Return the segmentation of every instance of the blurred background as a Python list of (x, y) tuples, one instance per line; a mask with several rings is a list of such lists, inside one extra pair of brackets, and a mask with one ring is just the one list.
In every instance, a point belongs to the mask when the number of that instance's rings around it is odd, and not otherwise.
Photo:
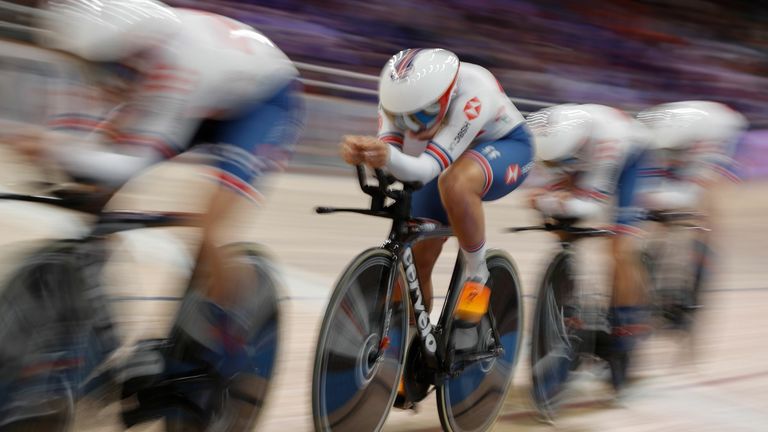
[[(173, 0), (168, 4), (211, 11), (251, 24), (274, 41), (297, 64), (302, 75), (308, 119), (288, 174), (273, 179), (269, 206), (261, 209), (244, 209), (242, 218), (232, 225), (234, 237), (261, 241), (274, 251), (286, 278), (285, 358), (263, 426), (264, 430), (309, 430), (309, 371), (317, 325), (331, 286), (348, 261), (360, 251), (384, 240), (387, 224), (355, 216), (318, 217), (311, 212), (315, 205), (361, 206), (366, 203), (336, 150), (341, 136), (348, 133), (374, 134), (376, 126), (376, 89), (379, 70), (391, 55), (406, 47), (442, 47), (456, 52), (460, 59), (490, 68), (521, 111), (526, 113), (551, 104), (567, 102), (599, 102), (633, 112), (658, 103), (689, 99), (722, 101), (747, 116), (751, 128), (737, 147), (736, 157), (744, 184), (724, 186), (714, 193), (717, 214), (718, 270), (710, 293), (693, 362), (673, 339), (654, 342), (639, 367), (648, 380), (624, 406), (607, 408), (588, 394), (556, 427), (572, 431), (606, 430), (763, 431), (768, 425), (768, 372), (765, 368), (765, 309), (768, 305), (764, 251), (768, 158), (768, 6), (758, 1), (655, 0), (637, 1), (472, 0), (370, 1), (334, 0)], [(48, 102), (34, 96), (48, 77), (69, 75), (85, 79), (77, 60), (34, 46), (36, 0), (0, 0), (0, 120), (44, 124)], [(147, 322), (161, 324), (171, 316), (179, 290), (169, 286), (168, 266), (183, 265), (168, 257), (179, 252), (157, 238), (127, 236), (125, 244), (135, 249), (129, 264), (113, 271), (126, 282), (116, 290), (125, 325), (145, 334)], [(127, 187), (120, 203), (147, 208), (194, 208), (199, 190), (189, 184), (188, 168), (162, 166)], [(522, 276), (528, 311), (543, 267), (556, 244), (546, 235), (517, 236), (494, 234), (493, 243), (514, 255)], [(4, 245), (14, 240), (55, 235), (61, 225), (59, 213), (45, 218), (39, 210), (2, 207)], [(524, 352), (515, 379), (516, 389), (504, 411), (499, 430), (552, 430), (535, 422), (525, 393), (527, 360)], [(504, 227), (536, 222), (518, 193), (488, 206), (488, 233), (498, 233)], [(435, 431), (438, 425), (434, 407), (427, 402), (419, 415), (393, 411), (387, 430)], [(5, 184), (33, 180), (42, 174), (8, 151), (3, 149), (1, 179)], [(79, 430), (117, 431), (110, 411), (99, 411), (99, 416), (81, 416)], [(456, 246), (450, 242), (436, 270), (436, 285), (446, 287)]]
[[(296, 163), (329, 166), (338, 165), (334, 147), (341, 132), (368, 132), (375, 128), (376, 77), (389, 56), (406, 47), (440, 46), (453, 51), (464, 61), (475, 62), (490, 69), (524, 112), (552, 103), (601, 103), (633, 111), (664, 102), (689, 99), (707, 99), (723, 102), (748, 116), (754, 131), (768, 126), (768, 24), (768, 8), (756, 1), (684, 1), (662, 0), (632, 1), (427, 0), (423, 1), (285, 0), (270, 1), (240, 0), (171, 0), (168, 4), (212, 11), (251, 24), (271, 38), (293, 60), (300, 63), (309, 109), (308, 122)], [(0, 31), (5, 39), (30, 42), (35, 32), (29, 6), (35, 6), (39, 0), (1, 0), (0, 5)], [(748, 137), (740, 150), (746, 176), (766, 174), (766, 150), (760, 144), (760, 133)], [(5, 57), (2, 68), (13, 69), (13, 62)], [(30, 68), (16, 62), (17, 69)], [(4, 103), (18, 98), (3, 97)]]

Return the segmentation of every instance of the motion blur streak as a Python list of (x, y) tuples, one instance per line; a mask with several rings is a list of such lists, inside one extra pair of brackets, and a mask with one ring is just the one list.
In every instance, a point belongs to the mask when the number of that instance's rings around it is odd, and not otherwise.
[[(750, 126), (733, 150), (734, 170), (721, 172), (723, 180), (707, 189), (713, 263), (692, 338), (661, 330), (642, 343), (633, 372), (633, 384), (623, 399), (611, 400), (604, 367), (586, 368), (574, 377), (556, 427), (563, 430), (763, 431), (768, 423), (768, 351), (765, 347), (768, 300), (765, 218), (768, 212), (768, 40), (768, 10), (759, 1), (642, 1), (426, 0), (422, 1), (284, 0), (168, 0), (170, 6), (205, 10), (254, 26), (261, 34), (233, 30), (241, 42), (275, 44), (297, 65), (303, 86), (300, 97), (306, 117), (285, 127), (287, 135), (301, 134), (289, 163), (287, 154), (269, 155), (279, 173), (254, 189), (239, 185), (259, 203), (241, 202), (222, 234), (222, 243), (252, 241), (267, 247), (282, 282), (280, 343), (277, 368), (258, 430), (311, 431), (310, 376), (320, 318), (336, 278), (355, 253), (379, 243), (387, 228), (383, 222), (353, 215), (322, 217), (313, 214), (315, 205), (366, 206), (350, 170), (337, 155), (342, 135), (374, 135), (377, 123), (376, 77), (390, 55), (404, 48), (435, 47), (450, 49), (462, 60), (488, 67), (524, 114), (559, 103), (600, 103), (634, 114), (657, 104), (685, 100), (716, 100), (743, 114)], [(0, 0), (0, 193), (41, 195), (76, 181), (53, 164), (41, 162), (42, 143), (56, 142), (61, 129), (85, 142), (114, 138), (109, 122), (120, 108), (120, 95), (137, 69), (113, 63), (103, 68), (39, 44), (45, 32), (39, 27), (43, 0)], [(107, 243), (111, 252), (104, 272), (98, 317), (110, 312), (120, 348), (106, 364), (117, 363), (137, 340), (166, 337), (195, 260), (200, 234), (194, 227), (139, 229), (115, 235)], [(54, 239), (74, 239), (86, 234), (95, 217), (43, 204), (0, 200), (0, 302), (0, 338), (13, 322), (32, 325), (47, 312), (7, 297), (14, 285), (7, 281), (33, 251)], [(197, 152), (154, 165), (126, 184), (110, 201), (110, 210), (203, 212), (213, 191), (212, 173), (197, 162), (212, 155)], [(537, 289), (548, 258), (557, 246), (555, 239), (543, 233), (510, 236), (501, 229), (541, 222), (526, 200), (526, 190), (542, 182), (536, 169), (520, 190), (485, 207), (489, 247), (506, 249), (514, 258), (522, 277), (527, 337)], [(528, 340), (496, 430), (544, 431), (552, 428), (536, 421), (529, 397)], [(96, 392), (78, 402), (71, 431), (122, 431), (116, 395)], [(585, 241), (579, 281), (601, 295), (608, 291), (603, 244), (597, 239)], [(439, 425), (433, 395), (423, 402), (419, 414), (393, 410), (384, 426), (385, 431), (436, 431)], [(458, 245), (450, 240), (435, 268), (435, 314), (439, 312)], [(0, 396), (6, 393), (6, 355), (57, 335), (61, 328), (47, 330), (0, 348)], [(72, 367), (64, 357), (45, 362), (52, 371)], [(41, 400), (37, 410), (56, 409), (57, 400)], [(164, 430), (157, 422), (139, 426), (134, 430)], [(68, 111), (80, 112), (77, 118), (51, 115)], [(63, 291), (58, 302), (78, 302)], [(36, 374), (34, 368), (21, 368), (25, 377)], [(234, 92), (221, 98), (234, 101), (241, 94)], [(243, 79), (242, 90), (254, 84)], [(68, 275), (48, 280), (58, 283)]]

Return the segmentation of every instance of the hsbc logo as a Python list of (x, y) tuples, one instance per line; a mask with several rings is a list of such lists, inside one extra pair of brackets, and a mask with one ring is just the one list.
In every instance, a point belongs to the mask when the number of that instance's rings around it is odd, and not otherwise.
[(520, 173), (519, 164), (512, 164), (507, 167), (505, 174), (505, 183), (509, 185), (510, 184), (516, 183), (519, 177)]
[(482, 107), (480, 100), (476, 97), (471, 98), (465, 105), (463, 110), (468, 120), (473, 120), (479, 116), (481, 111), (481, 105)]
[(517, 182), (521, 175), (524, 175), (530, 171), (534, 164), (532, 160), (525, 165), (521, 169), (518, 164), (512, 164), (508, 166), (505, 175), (505, 180), (506, 184), (512, 184)]

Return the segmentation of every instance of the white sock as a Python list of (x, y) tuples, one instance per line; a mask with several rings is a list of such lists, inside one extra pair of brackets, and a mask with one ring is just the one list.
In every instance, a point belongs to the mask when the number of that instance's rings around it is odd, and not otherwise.
[(473, 278), (477, 277), (484, 280), (487, 279), (489, 273), (486, 264), (485, 257), (487, 249), (485, 240), (480, 247), (475, 249), (471, 252), (461, 248), (466, 264), (467, 274), (467, 278)]

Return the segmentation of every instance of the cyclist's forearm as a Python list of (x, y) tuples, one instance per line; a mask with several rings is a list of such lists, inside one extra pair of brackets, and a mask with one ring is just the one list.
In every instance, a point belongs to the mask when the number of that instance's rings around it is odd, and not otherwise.
[(566, 216), (574, 217), (579, 219), (586, 218), (590, 218), (596, 216), (601, 212), (602, 206), (598, 201), (587, 199), (571, 198), (564, 201), (563, 208)]
[(697, 207), (704, 189), (693, 183), (683, 182), (678, 182), (674, 184), (668, 183), (656, 190), (645, 193), (644, 200), (647, 206), (653, 209), (658, 209), (671, 210)]
[(432, 157), (425, 153), (417, 157), (410, 156), (403, 153), (395, 147), (390, 145), (389, 159), (386, 168), (398, 179), (402, 181), (418, 181), (426, 184), (440, 174), (441, 168), (437, 162)]
[(48, 147), (48, 155), (67, 172), (72, 175), (110, 185), (120, 185), (144, 169), (156, 162), (160, 158), (150, 149), (144, 149), (138, 150), (131, 154), (116, 153), (100, 149), (90, 148), (80, 145), (62, 142), (58, 142)]

